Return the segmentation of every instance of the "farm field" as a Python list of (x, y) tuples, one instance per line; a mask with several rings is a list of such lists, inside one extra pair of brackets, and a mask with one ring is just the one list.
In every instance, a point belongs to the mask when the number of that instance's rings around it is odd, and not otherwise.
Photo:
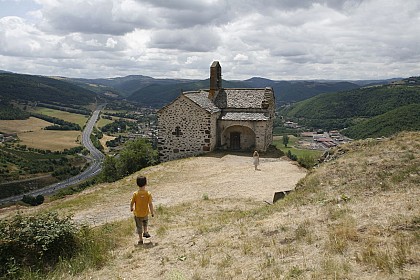
[(111, 123), (115, 120), (103, 119), (105, 118), (100, 118), (96, 124), (97, 129), (98, 128), (101, 128), (106, 125)]
[(52, 125), (52, 123), (37, 118), (31, 117), (29, 119), (25, 120), (0, 120), (0, 132), (11, 134), (14, 133), (21, 133), (26, 132), (37, 131), (42, 129), (47, 126)]
[(65, 131), (43, 130), (44, 127), (51, 125), (51, 123), (32, 117), (26, 120), (0, 120), (0, 131), (4, 133), (16, 133), (21, 142), (19, 144), (28, 146), (28, 147), (41, 149), (45, 150), (60, 151), (78, 146), (80, 146), (81, 131)]
[(82, 127), (85, 125), (89, 117), (84, 115), (57, 110), (49, 108), (38, 107), (32, 110), (33, 112), (53, 117), (61, 119), (65, 121), (66, 121), (78, 124)]
[(31, 132), (23, 133), (18, 133), (18, 136), (21, 141), (20, 145), (25, 145), (29, 147), (47, 150), (57, 151), (61, 151), (65, 149), (69, 149), (80, 145), (81, 133), (80, 131), (65, 131), (43, 130), (39, 130)]

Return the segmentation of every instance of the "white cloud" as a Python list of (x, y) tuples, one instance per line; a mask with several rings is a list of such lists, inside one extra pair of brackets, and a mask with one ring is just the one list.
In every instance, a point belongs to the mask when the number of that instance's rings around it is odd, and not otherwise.
[[(197, 78), (203, 79), (208, 76), (208, 68), (213, 60), (220, 60), (225, 79), (245, 79), (256, 76), (278, 79), (348, 79), (402, 77), (420, 74), (420, 49), (420, 2), (413, 0), (406, 1), (402, 4), (389, 0), (301, 0), (181, 0), (177, 1), (155, 0), (73, 0), (37, 0), (24, 9), (25, 15), (0, 17), (0, 68), (11, 71), (38, 74), (90, 77), (105, 77), (121, 75), (140, 74), (157, 77)], [(7, 5), (5, 1), (0, 0), (0, 9)]]
[(248, 60), (248, 56), (243, 54), (237, 54), (234, 58), (233, 60), (238, 61), (246, 61)]

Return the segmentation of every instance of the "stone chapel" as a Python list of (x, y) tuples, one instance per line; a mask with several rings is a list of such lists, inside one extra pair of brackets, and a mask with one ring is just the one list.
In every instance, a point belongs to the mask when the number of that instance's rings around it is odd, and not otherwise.
[(158, 111), (158, 145), (159, 157), (162, 162), (201, 154), (215, 150), (249, 151), (254, 150), (265, 151), (272, 142), (273, 121), (275, 116), (275, 100), (273, 88), (223, 88), (221, 67), (218, 61), (214, 61), (210, 68), (210, 88), (193, 91), (182, 92), (175, 100)]

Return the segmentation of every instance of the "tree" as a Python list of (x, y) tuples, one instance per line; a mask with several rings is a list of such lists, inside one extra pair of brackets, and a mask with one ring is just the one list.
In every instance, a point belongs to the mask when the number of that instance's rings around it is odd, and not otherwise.
[(139, 170), (145, 167), (153, 165), (158, 162), (158, 155), (157, 151), (153, 149), (150, 143), (145, 139), (137, 139), (132, 141), (126, 142), (122, 150), (118, 156), (114, 157), (106, 157), (106, 158), (103, 164), (102, 175), (103, 180), (107, 182), (112, 182), (122, 178)]
[(121, 178), (128, 175), (133, 173), (145, 167), (156, 164), (158, 160), (158, 156), (157, 151), (153, 149), (150, 143), (145, 139), (140, 138), (135, 140), (126, 142), (123, 149), (119, 155), (118, 160), (116, 164), (117, 171), (120, 177)]
[(116, 160), (115, 158), (107, 155), (103, 163), (102, 174), (102, 179), (106, 182), (113, 182), (119, 179), (119, 178), (116, 167)]
[(283, 134), (283, 143), (286, 148), (289, 142), (289, 137), (286, 133), (284, 136)]

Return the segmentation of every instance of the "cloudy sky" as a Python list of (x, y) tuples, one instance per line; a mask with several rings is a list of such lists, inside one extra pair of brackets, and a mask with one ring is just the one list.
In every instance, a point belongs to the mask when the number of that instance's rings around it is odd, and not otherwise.
[(412, 0), (239, 0), (0, 0), (0, 69), (20, 73), (90, 78), (122, 76), (136, 74), (162, 78), (206, 79), (208, 75), (211, 62), (216, 59), (221, 63), (224, 79), (246, 79), (256, 76), (279, 80), (304, 79), (370, 79), (398, 77), (420, 76), (420, 0)]

